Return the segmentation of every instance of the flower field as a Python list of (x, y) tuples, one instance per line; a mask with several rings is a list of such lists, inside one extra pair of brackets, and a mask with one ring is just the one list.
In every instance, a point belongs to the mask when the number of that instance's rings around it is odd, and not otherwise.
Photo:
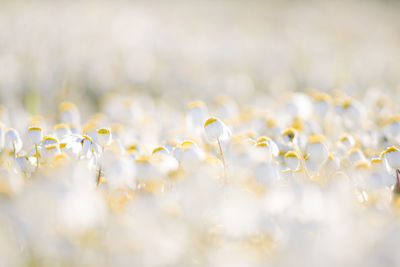
[(4, 1), (0, 10), (0, 266), (210, 266), (214, 267), (279, 266), (400, 266), (400, 102), (400, 5), (395, 1), (274, 1), (171, 2), (76, 1)]

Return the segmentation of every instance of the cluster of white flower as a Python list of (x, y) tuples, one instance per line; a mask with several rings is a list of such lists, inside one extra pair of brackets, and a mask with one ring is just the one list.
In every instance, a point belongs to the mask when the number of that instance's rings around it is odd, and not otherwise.
[(209, 266), (213, 267), (316, 266), (400, 266), (398, 234), (400, 235), (400, 31), (400, 4), (387, 0), (312, 1), (310, 5), (301, 1), (122, 1), (46, 1), (4, 0), (0, 8), (0, 266)]
[[(399, 264), (397, 237), (400, 227), (397, 217), (400, 204), (400, 150), (396, 147), (400, 140), (400, 116), (390, 115), (391, 100), (381, 95), (368, 94), (368, 101), (339, 94), (331, 95), (312, 91), (286, 95), (274, 103), (272, 98), (257, 99), (249, 105), (238, 103), (225, 95), (212, 102), (193, 101), (183, 110), (144, 95), (107, 95), (102, 102), (102, 112), (86, 118), (72, 102), (61, 102), (56, 116), (14, 117), (2, 106), (0, 136), (1, 159), (0, 174), (1, 209), (0, 246), (3, 256), (0, 260), (2, 266), (36, 264), (47, 266), (65, 265), (204, 266), (264, 266), (270, 264), (281, 266), (296, 266), (300, 257), (306, 266), (364, 265)], [(10, 120), (27, 121), (23, 129), (9, 128)]]

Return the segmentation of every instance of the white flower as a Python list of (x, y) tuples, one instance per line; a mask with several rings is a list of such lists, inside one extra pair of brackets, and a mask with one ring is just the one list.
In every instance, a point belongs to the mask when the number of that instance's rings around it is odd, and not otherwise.
[(394, 139), (399, 137), (400, 133), (400, 116), (393, 116), (391, 117), (390, 117), (388, 122), (387, 125), (384, 126), (382, 130), (388, 137)]
[(284, 142), (289, 143), (297, 143), (298, 135), (298, 134), (297, 130), (291, 127), (290, 127), (286, 129), (282, 132), (282, 135)]
[(97, 141), (99, 144), (99, 145), (103, 147), (110, 144), (112, 140), (112, 137), (111, 130), (107, 128), (101, 128), (97, 130)]
[(394, 169), (400, 169), (400, 151), (397, 147), (393, 146), (388, 148), (382, 153), (382, 156), (386, 159), (389, 166)]
[(309, 140), (309, 141), (306, 146), (306, 149), (309, 159), (319, 165), (320, 164), (324, 163), (328, 158), (329, 154), (327, 147), (324, 143), (324, 137), (320, 135), (312, 135)]
[(366, 159), (363, 153), (360, 149), (356, 148), (354, 148), (349, 151), (349, 158), (352, 163), (355, 163), (361, 161), (365, 161)]
[(59, 144), (51, 144), (53, 145), (48, 145), (44, 147), (43, 152), (43, 160), (45, 161), (49, 161), (53, 159), (56, 155), (60, 153), (60, 149), (58, 145)]
[(279, 154), (279, 148), (277, 144), (270, 138), (266, 136), (262, 136), (257, 139), (257, 143), (260, 143), (264, 142), (268, 145), (268, 149), (270, 150), (272, 155), (275, 157), (277, 157)]
[(269, 145), (267, 142), (263, 141), (264, 142), (259, 142), (255, 145), (254, 156), (251, 156), (254, 158), (260, 161), (264, 161), (269, 162), (272, 160), (272, 153)]
[(299, 168), (300, 162), (298, 154), (294, 151), (288, 151), (285, 155), (285, 163), (288, 168), (292, 170), (297, 170)]
[(329, 110), (331, 97), (327, 94), (321, 93), (317, 93), (314, 98), (315, 102), (314, 106), (315, 112), (315, 114), (321, 118), (324, 118), (327, 114)]
[(189, 109), (186, 115), (186, 122), (189, 129), (201, 129), (201, 128), (206, 120), (208, 115), (207, 109), (204, 103), (200, 101), (193, 101), (188, 104)]
[(5, 148), (10, 151), (12, 151), (19, 152), (22, 148), (23, 144), (19, 134), (15, 129), (10, 129), (6, 132), (5, 137)]
[(339, 144), (343, 146), (348, 149), (352, 148), (355, 144), (355, 140), (354, 139), (351, 135), (347, 134), (345, 134), (340, 138), (339, 143)]
[(231, 132), (229, 128), (220, 120), (214, 117), (210, 117), (204, 124), (204, 130), (207, 140), (211, 142), (214, 142), (218, 140), (224, 140), (224, 141), (229, 139), (231, 135)]
[(55, 130), (55, 134), (57, 137), (57, 138), (61, 139), (65, 136), (71, 133), (71, 129), (70, 128), (67, 124), (58, 124), (54, 126)]
[(61, 120), (63, 123), (72, 124), (79, 124), (80, 122), (80, 116), (79, 111), (75, 104), (74, 104), (70, 102), (64, 102), (60, 104), (59, 108), (60, 112)]
[(42, 129), (41, 127), (33, 126), (28, 129), (28, 135), (33, 143), (33, 144), (38, 145), (42, 140)]
[(205, 156), (204, 152), (203, 152), (195, 142), (191, 140), (185, 140), (177, 147), (173, 150), (173, 154), (178, 161), (184, 166), (182, 167), (187, 167), (194, 166), (192, 165), (198, 163), (203, 160), (204, 160)]
[(60, 142), (59, 146), (61, 151), (66, 153), (66, 154), (72, 158), (77, 159), (79, 156), (82, 149), (82, 145), (81, 143), (82, 137), (78, 135), (74, 134), (70, 134), (65, 136), (64, 137)]
[(394, 185), (396, 181), (396, 177), (394, 175), (390, 175), (386, 170), (384, 162), (381, 157), (377, 157), (379, 158), (372, 158), (371, 161), (371, 170), (372, 172), (370, 176), (371, 176), (369, 183), (369, 184), (372, 189), (386, 187), (390, 187)]
[(81, 140), (82, 148), (81, 152), (81, 156), (84, 158), (91, 158), (92, 155), (94, 151), (94, 144), (90, 136), (84, 135)]
[(55, 138), (49, 135), (47, 135), (43, 137), (42, 145), (44, 146), (58, 144), (58, 140)]
[(26, 174), (30, 174), (34, 169), (34, 168), (30, 162), (28, 157), (26, 155), (22, 155), (20, 156), (19, 156), (15, 159), (18, 169)]

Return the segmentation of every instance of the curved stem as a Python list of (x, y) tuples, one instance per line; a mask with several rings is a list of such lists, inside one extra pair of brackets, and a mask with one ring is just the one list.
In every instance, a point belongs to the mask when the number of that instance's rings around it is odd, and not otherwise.
[(311, 179), (311, 178), (306, 167), (304, 157), (302, 152), (299, 146), (295, 143), (293, 143), (294, 148), (298, 154), (299, 155), (301, 167), (303, 168), (305, 176), (307, 177), (305, 178)]
[(99, 186), (101, 178), (101, 173), (102, 171), (100, 166), (98, 173), (97, 179), (96, 184), (97, 182), (97, 188)]
[(217, 141), (221, 157), (221, 158), (223, 164), (224, 172), (223, 176), (225, 180), (226, 178), (226, 166), (225, 159), (223, 151), (220, 140), (219, 139), (218, 137), (217, 140)]

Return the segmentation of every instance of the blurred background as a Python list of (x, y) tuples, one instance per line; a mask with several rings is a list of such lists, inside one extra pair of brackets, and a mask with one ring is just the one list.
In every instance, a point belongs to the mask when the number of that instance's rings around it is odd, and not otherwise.
[(79, 107), (92, 112), (98, 110), (101, 97), (110, 93), (121, 93), (142, 92), (174, 104), (179, 107), (194, 99), (209, 100), (222, 93), (228, 94), (237, 101), (243, 101), (265, 94), (279, 94), (283, 91), (302, 90), (313, 88), (324, 91), (340, 89), (351, 95), (362, 94), (370, 87), (379, 88), (390, 94), (398, 94), (400, 75), (400, 4), (396, 1), (125, 1), (2, 1), (0, 11), (0, 102), (9, 108), (25, 107), (32, 115), (54, 110), (60, 101), (67, 99), (79, 103)]

